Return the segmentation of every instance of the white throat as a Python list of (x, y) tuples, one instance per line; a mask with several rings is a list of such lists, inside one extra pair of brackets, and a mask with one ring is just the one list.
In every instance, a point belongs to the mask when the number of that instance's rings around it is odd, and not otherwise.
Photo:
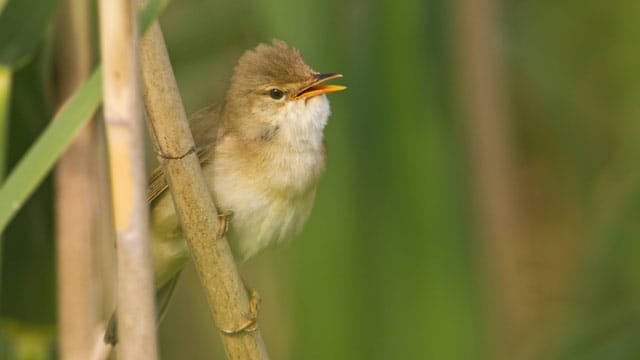
[(282, 115), (278, 122), (280, 141), (290, 147), (292, 151), (317, 151), (323, 148), (323, 130), (327, 123), (330, 112), (329, 101), (325, 95), (316, 96), (316, 97), (288, 102), (283, 108)]

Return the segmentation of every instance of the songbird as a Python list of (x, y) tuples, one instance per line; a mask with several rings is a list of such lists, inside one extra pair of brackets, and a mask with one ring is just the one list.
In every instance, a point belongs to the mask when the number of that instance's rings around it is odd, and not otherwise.
[[(270, 246), (285, 243), (301, 231), (311, 212), (319, 179), (325, 169), (326, 149), (322, 134), (331, 112), (326, 94), (345, 90), (346, 86), (321, 84), (326, 81), (343, 76), (338, 73), (318, 73), (305, 63), (299, 51), (278, 40), (273, 40), (271, 45), (261, 44), (241, 56), (235, 68), (224, 100), (220, 106), (209, 106), (191, 116), (189, 120), (199, 158), (214, 202), (229, 224), (227, 237), (238, 262), (243, 262)], [(179, 275), (189, 257), (189, 250), (182, 233), (167, 183), (161, 170), (157, 168), (151, 175), (148, 196), (151, 209), (152, 243), (154, 266), (160, 313), (164, 312)], [(105, 336), (107, 342), (115, 343), (115, 331)]]

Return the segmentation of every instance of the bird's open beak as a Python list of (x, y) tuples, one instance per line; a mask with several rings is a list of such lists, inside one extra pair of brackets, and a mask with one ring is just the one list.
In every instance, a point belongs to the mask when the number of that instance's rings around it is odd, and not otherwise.
[(324, 74), (315, 74), (309, 83), (308, 83), (295, 93), (292, 98), (296, 100), (313, 97), (319, 95), (341, 91), (345, 90), (348, 87), (339, 85), (318, 85), (325, 81), (341, 77), (344, 75), (337, 73), (326, 73)]

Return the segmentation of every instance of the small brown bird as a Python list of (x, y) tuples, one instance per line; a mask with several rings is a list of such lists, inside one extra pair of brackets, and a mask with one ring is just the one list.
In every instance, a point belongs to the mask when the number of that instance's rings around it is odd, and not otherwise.
[[(325, 169), (326, 152), (323, 137), (323, 130), (330, 114), (329, 102), (325, 94), (345, 90), (344, 86), (320, 84), (324, 81), (340, 77), (338, 73), (318, 73), (305, 64), (299, 52), (282, 41), (274, 40), (272, 45), (262, 44), (242, 55), (236, 67), (223, 103), (220, 107), (210, 106), (194, 114), (189, 120), (199, 157), (215, 203), (221, 213), (233, 215), (229, 226), (228, 239), (238, 260), (242, 263), (270, 245), (284, 243), (300, 232), (311, 211), (319, 178)], [(160, 313), (164, 312), (178, 276), (189, 257), (189, 250), (183, 236), (165, 178), (158, 167), (151, 175), (148, 196), (151, 207), (152, 241), (155, 273)], [(106, 336), (108, 342), (115, 343), (115, 332)]]

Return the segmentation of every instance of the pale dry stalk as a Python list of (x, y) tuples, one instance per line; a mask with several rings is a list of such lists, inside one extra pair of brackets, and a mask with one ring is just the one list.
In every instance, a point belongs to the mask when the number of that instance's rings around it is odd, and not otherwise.
[[(97, 263), (101, 244), (112, 239), (109, 200), (108, 184), (104, 175), (107, 171), (102, 127), (93, 119), (78, 135), (60, 159), (56, 171), (56, 240), (57, 261), (59, 353), (60, 359), (89, 359), (93, 341), (91, 334), (98, 325), (104, 312), (100, 287), (104, 283), (98, 270)], [(56, 24), (56, 36), (55, 49), (59, 102), (63, 103), (87, 78), (92, 67), (91, 58), (89, 2), (85, 0), (66, 0), (62, 4)]]
[(118, 322), (118, 359), (131, 360), (157, 359), (155, 292), (149, 236), (148, 210), (146, 202), (146, 182), (141, 97), (140, 93), (137, 38), (138, 32), (136, 6), (129, 0), (100, 0), (100, 23), (102, 61), (103, 67), (104, 113), (107, 129), (112, 194), (114, 210), (114, 220), (117, 232), (118, 282), (117, 310)]

